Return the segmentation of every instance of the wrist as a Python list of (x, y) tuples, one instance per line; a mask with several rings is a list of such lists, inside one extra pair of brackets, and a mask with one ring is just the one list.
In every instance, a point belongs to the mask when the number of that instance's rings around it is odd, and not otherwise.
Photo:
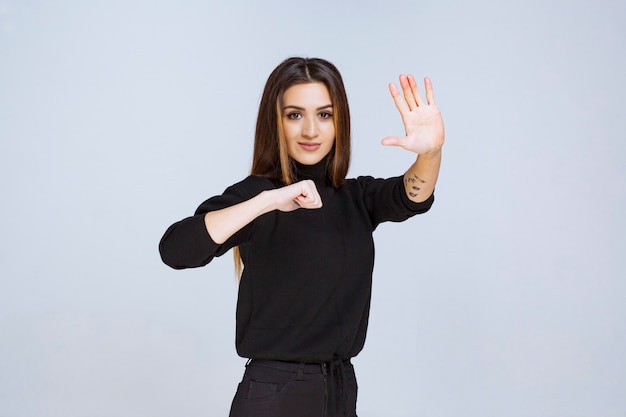
[(257, 197), (259, 200), (259, 209), (261, 214), (264, 214), (274, 210), (278, 209), (279, 205), (280, 205), (278, 200), (275, 194), (275, 190), (263, 190)]
[(437, 158), (441, 158), (442, 151), (442, 147), (438, 147), (425, 152), (423, 152), (418, 154), (418, 157), (422, 158), (430, 158), (434, 159)]

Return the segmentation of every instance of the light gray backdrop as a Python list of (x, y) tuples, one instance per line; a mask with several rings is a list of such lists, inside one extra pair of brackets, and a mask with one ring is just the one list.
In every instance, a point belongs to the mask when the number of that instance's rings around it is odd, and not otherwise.
[(225, 416), (244, 367), (234, 350), (235, 279), (229, 254), (198, 270), (174, 271), (161, 264), (156, 246), (167, 225), (192, 213), (200, 202), (247, 175), (257, 108), (265, 77), (281, 60), (291, 55), (322, 56), (336, 63), (344, 75), (353, 114), (354, 161), (349, 175), (398, 176), (414, 158), (399, 148), (382, 148), (380, 138), (403, 131), (386, 87), (402, 71), (431, 77), (446, 124), (447, 144), (434, 210), (403, 224), (384, 225), (376, 232), (377, 254), (371, 324), (365, 349), (355, 360), (360, 384), (359, 416), (532, 417), (624, 417), (626, 413), (626, 202), (625, 185), (626, 7), (624, 1), (488, 0), (259, 2), (249, 1), (64, 1), (0, 0), (0, 417)]

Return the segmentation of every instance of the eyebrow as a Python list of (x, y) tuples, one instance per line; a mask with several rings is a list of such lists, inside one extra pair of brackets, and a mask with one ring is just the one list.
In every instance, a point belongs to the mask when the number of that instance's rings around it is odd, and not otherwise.
[[(288, 105), (284, 107), (283, 110), (289, 109), (293, 109), (303, 111), (307, 110), (306, 109), (298, 106), (292, 105)], [(328, 104), (317, 108), (316, 110), (321, 110), (326, 109), (330, 107), (333, 107), (332, 104)]]

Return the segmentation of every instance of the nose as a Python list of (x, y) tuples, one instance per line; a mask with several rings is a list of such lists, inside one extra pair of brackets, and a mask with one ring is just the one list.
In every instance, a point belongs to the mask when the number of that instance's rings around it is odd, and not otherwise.
[(305, 118), (302, 128), (302, 136), (306, 138), (314, 138), (318, 135), (319, 131), (318, 127), (317, 122), (314, 118)]

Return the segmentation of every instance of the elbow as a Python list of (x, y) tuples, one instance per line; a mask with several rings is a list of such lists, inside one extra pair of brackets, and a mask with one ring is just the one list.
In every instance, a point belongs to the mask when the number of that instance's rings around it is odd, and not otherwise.
[(435, 199), (434, 194), (434, 190), (429, 197), (422, 203), (423, 205), (423, 209), (422, 213), (425, 213), (429, 211), (432, 207), (434, 203)]
[(181, 251), (177, 249), (169, 250), (161, 244), (159, 250), (162, 262), (172, 268), (177, 270), (204, 266), (212, 260), (214, 256), (198, 253), (195, 251)]
[(164, 237), (159, 244), (159, 252), (162, 262), (166, 265), (174, 269), (183, 269), (187, 267), (181, 263), (181, 259), (177, 256), (175, 248), (170, 248), (164, 236)]
[(160, 241), (159, 246), (159, 250), (162, 262), (174, 269), (181, 269), (199, 267), (208, 264), (218, 253), (219, 245), (212, 241), (206, 229), (202, 215), (198, 215), (180, 221), (170, 226), (166, 231)]
[(159, 252), (162, 262), (173, 269), (182, 269), (200, 267), (206, 265), (212, 260), (216, 253), (217, 245), (212, 246), (208, 241), (206, 232), (197, 234), (191, 233), (182, 233), (176, 232), (176, 227), (170, 227), (163, 236), (159, 244)]

